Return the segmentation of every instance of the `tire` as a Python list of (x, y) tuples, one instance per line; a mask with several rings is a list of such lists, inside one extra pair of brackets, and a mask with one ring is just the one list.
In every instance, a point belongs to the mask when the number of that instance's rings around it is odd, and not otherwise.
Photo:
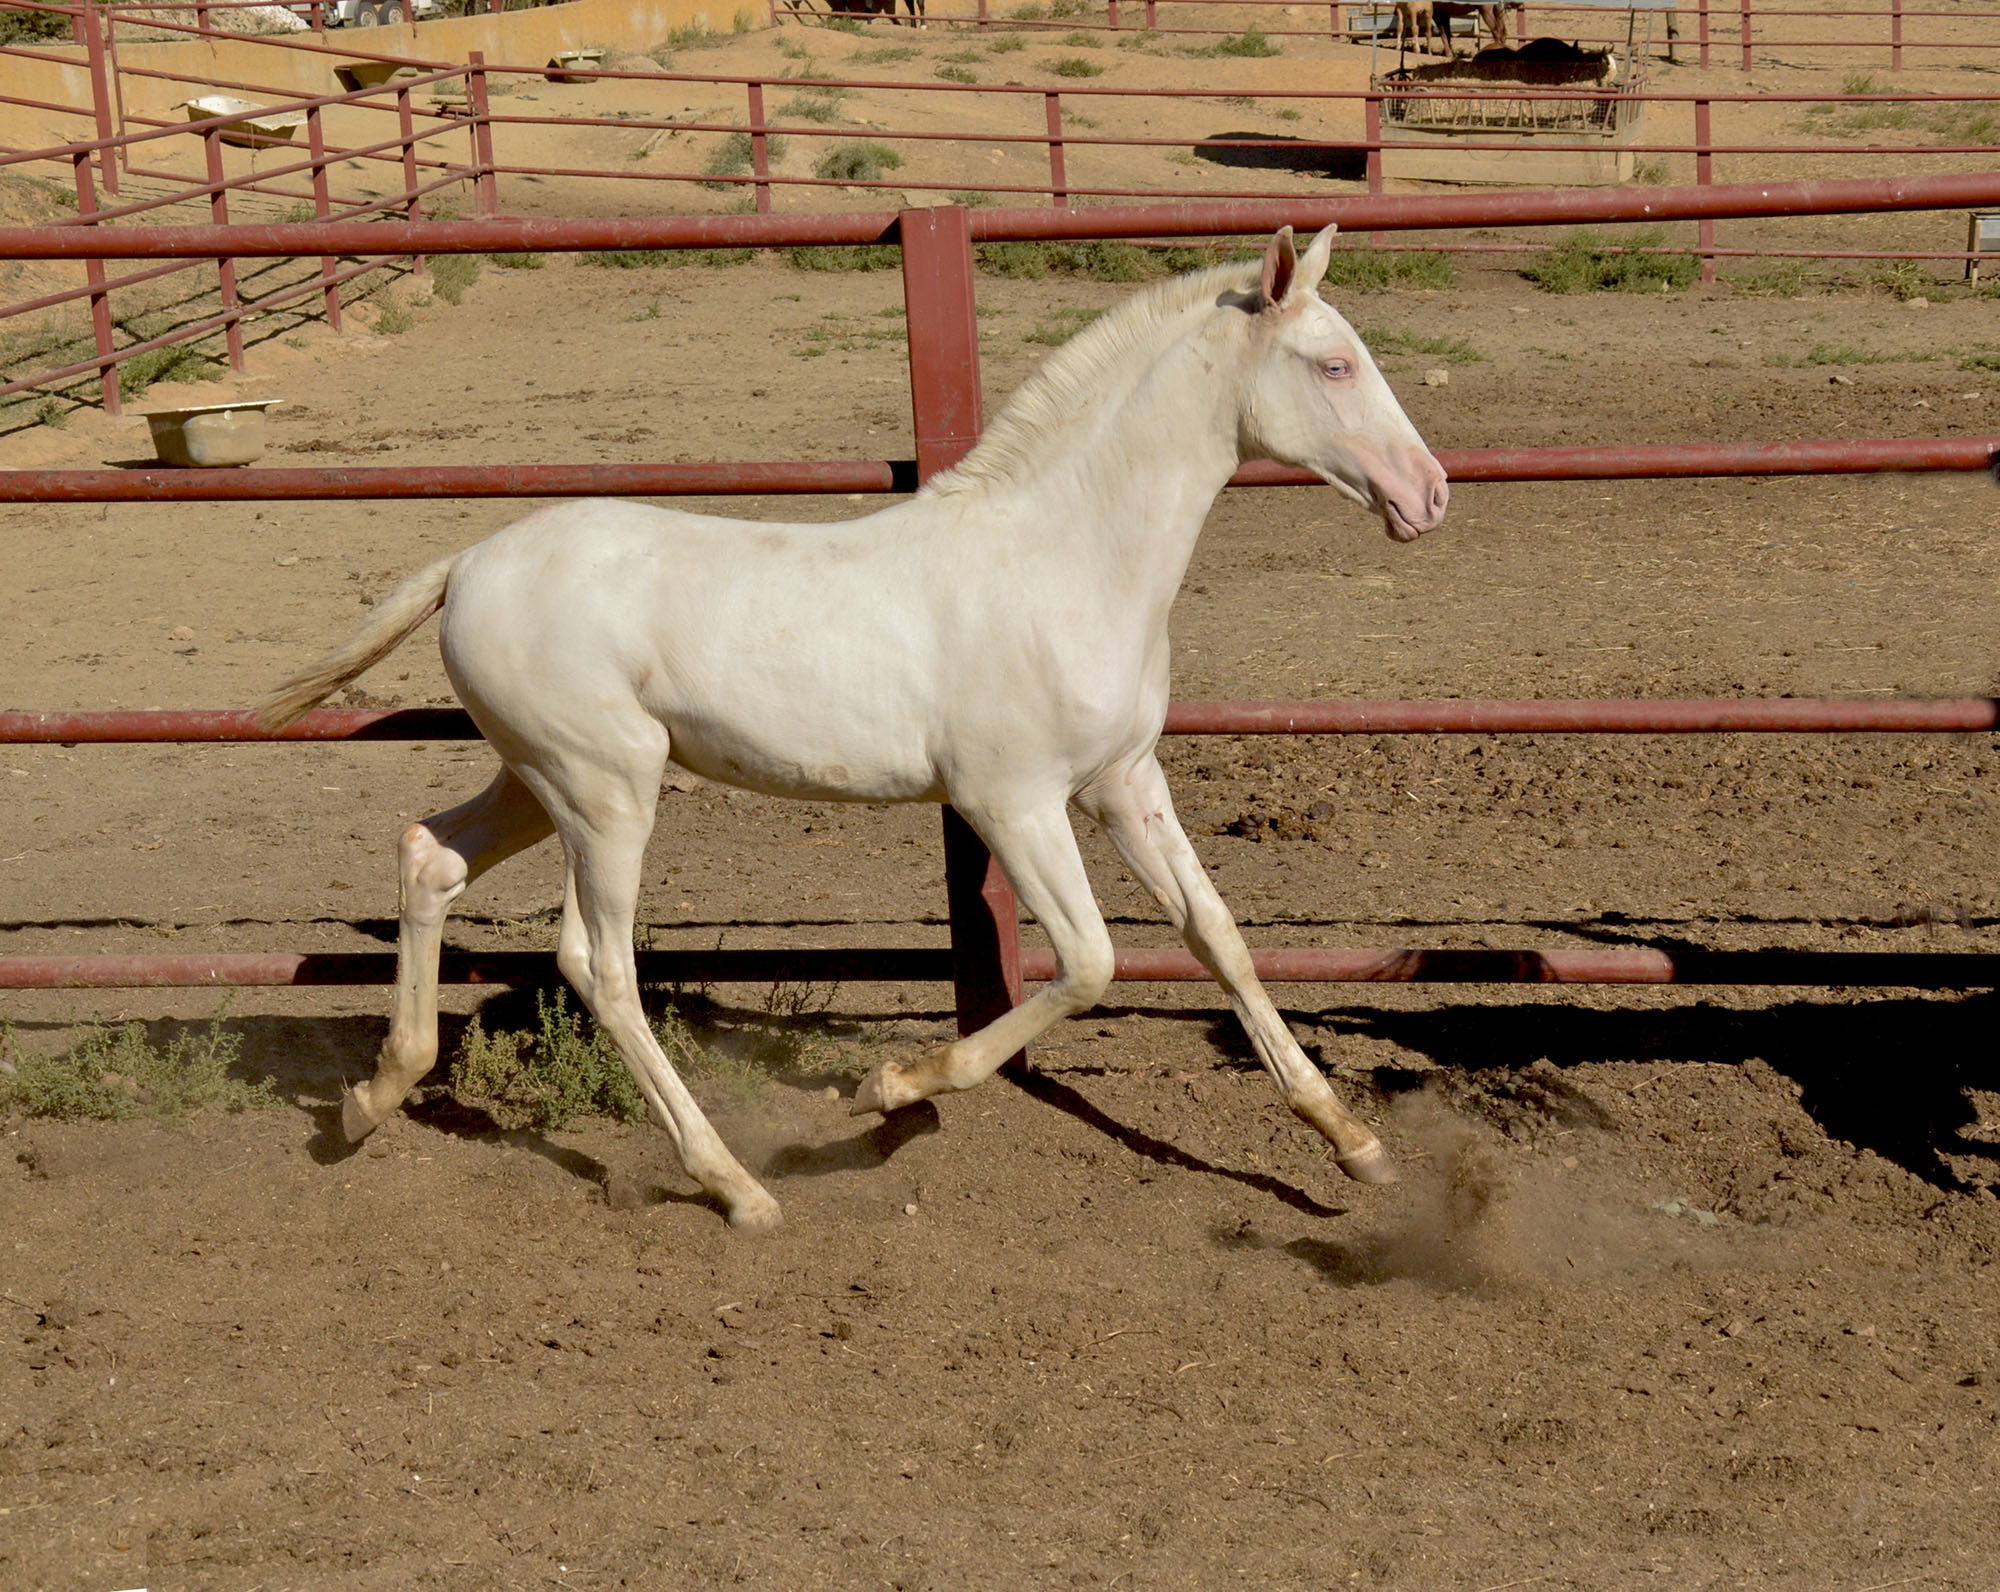
[(357, 7), (353, 25), (359, 28), (372, 28), (380, 25), (382, 19), (375, 7), (363, 4)]
[(377, 8), (382, 26), (400, 25), (407, 20), (405, 0), (383, 0), (382, 4)]

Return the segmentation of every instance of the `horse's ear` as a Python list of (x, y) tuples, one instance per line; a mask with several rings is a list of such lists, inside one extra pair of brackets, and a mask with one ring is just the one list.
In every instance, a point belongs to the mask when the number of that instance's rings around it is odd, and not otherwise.
[(1337, 232), (1337, 224), (1329, 224), (1318, 233), (1303, 257), (1294, 276), (1293, 293), (1303, 296), (1315, 294), (1329, 267), (1334, 237)]
[(1269, 309), (1282, 305), (1291, 292), (1298, 263), (1291, 226), (1285, 226), (1278, 231), (1269, 243), (1263, 261), (1262, 288), (1265, 305)]
[(1329, 266), (1333, 239), (1338, 225), (1330, 224), (1315, 237), (1303, 258), (1297, 255), (1290, 226), (1282, 228), (1268, 245), (1263, 266), (1263, 291), (1266, 307), (1279, 308), (1315, 294)]

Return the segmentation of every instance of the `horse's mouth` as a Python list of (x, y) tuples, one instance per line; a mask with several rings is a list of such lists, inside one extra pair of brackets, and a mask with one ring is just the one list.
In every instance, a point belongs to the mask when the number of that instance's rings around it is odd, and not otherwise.
[(1419, 538), (1428, 527), (1417, 525), (1408, 520), (1394, 502), (1386, 500), (1381, 504), (1381, 512), (1386, 531), (1391, 539), (1400, 543), (1412, 542)]

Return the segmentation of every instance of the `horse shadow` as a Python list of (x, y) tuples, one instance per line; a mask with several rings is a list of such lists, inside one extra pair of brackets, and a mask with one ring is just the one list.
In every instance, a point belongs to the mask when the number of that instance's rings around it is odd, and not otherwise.
[[(1828, 1136), (1874, 1152), (1942, 1191), (1964, 1192), (1970, 1185), (1945, 1160), (1946, 1155), (1988, 1161), (2000, 1175), (2000, 1147), (1968, 1133), (1979, 1119), (1968, 1092), (2000, 1088), (2000, 1053), (1992, 1038), (2000, 1012), (2000, 993), (1917, 995), (1853, 1004), (1804, 998), (1749, 1010), (1697, 1003), (1665, 1010), (1604, 1011), (1536, 1004), (1457, 1004), (1416, 1012), (1344, 1007), (1295, 1019), (1304, 1028), (1316, 1028), (1334, 1051), (1342, 1034), (1388, 1041), (1488, 1087), (1540, 1061), (1564, 1070), (1607, 1060), (1746, 1065), (1760, 1061), (1799, 1086), (1799, 1105)], [(1376, 1082), (1392, 1094), (1421, 1087), (1426, 1077), (1419, 1069), (1376, 1069)], [(1579, 1090), (1558, 1088), (1554, 1111), (1593, 1111)]]

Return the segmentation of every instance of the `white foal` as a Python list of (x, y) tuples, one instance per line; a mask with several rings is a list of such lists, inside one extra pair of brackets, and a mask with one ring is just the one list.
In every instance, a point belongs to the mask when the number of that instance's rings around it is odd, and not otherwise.
[(632, 945), (640, 871), (666, 763), (757, 792), (824, 800), (950, 802), (979, 833), (1054, 946), (1058, 976), (984, 1029), (905, 1063), (884, 1063), (859, 1086), (855, 1111), (891, 1111), (936, 1093), (971, 1088), (1057, 1020), (1095, 1003), (1112, 977), (1112, 948), (1068, 823), (1070, 804), (1097, 821), (1222, 986), (1287, 1104), (1331, 1141), (1344, 1171), (1367, 1181), (1391, 1176), (1385, 1151), (1303, 1054), (1253, 973), (1246, 946), (1177, 821), (1155, 751), (1169, 696), (1168, 614), (1210, 505), (1243, 460), (1264, 457), (1313, 470), (1406, 541), (1439, 524), (1449, 501), (1445, 478), (1350, 325), (1318, 296), (1334, 228), (1298, 258), (1287, 228), (1256, 266), (1221, 266), (1146, 289), (1048, 358), (958, 467), (931, 478), (914, 497), (852, 522), (801, 525), (742, 522), (609, 500), (545, 508), (407, 580), (344, 647), (273, 692), (260, 711), (266, 726), (287, 724), (397, 647), (440, 607), (442, 658), (458, 695), (503, 763), (483, 794), (404, 833), (397, 997), (376, 1073), (344, 1102), (344, 1131), (358, 1141), (392, 1112), (437, 1058), (437, 963), (447, 908), (476, 876), (554, 831), (568, 863), (557, 961), (628, 1066), (690, 1175), (746, 1229), (775, 1225), (779, 1206), (720, 1142), (655, 1041), (642, 1013)]

